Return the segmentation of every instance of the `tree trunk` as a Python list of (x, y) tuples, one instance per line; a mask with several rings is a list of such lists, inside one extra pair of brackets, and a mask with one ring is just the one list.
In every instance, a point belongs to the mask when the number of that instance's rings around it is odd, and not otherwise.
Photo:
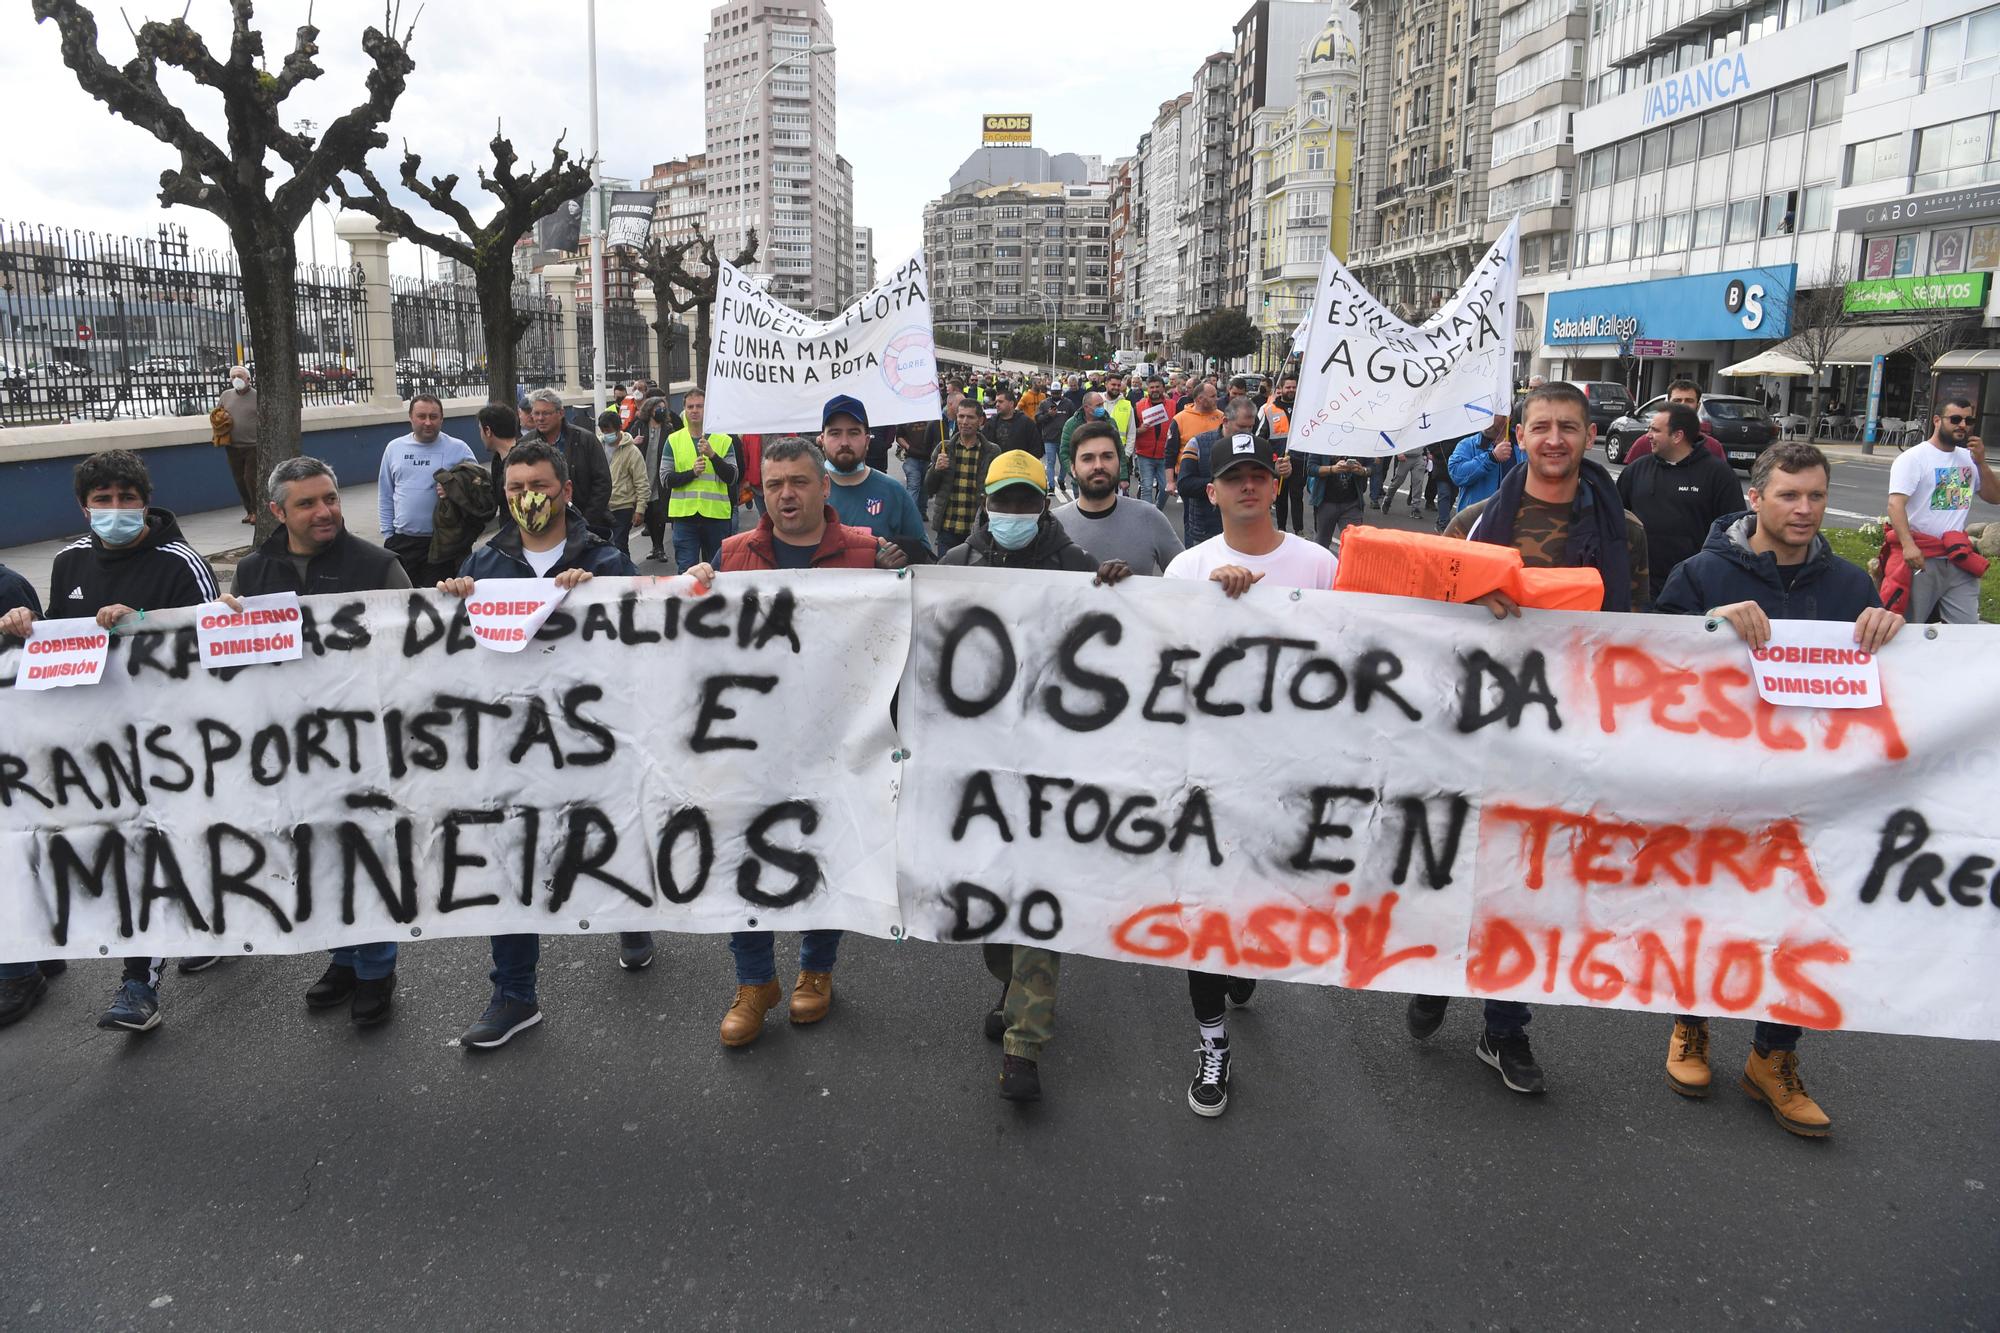
[(479, 302), (487, 354), (487, 376), (490, 401), (514, 405), (518, 399), (518, 342), (528, 328), (529, 321), (517, 319), (513, 304), (513, 268), (511, 253), (501, 256), (501, 262), (482, 262), (475, 270), (475, 288)]
[(245, 310), (251, 333), (250, 354), (256, 362), (255, 382), (258, 393), (258, 453), (255, 536), (260, 542), (277, 527), (267, 505), (266, 480), (274, 466), (301, 453), (302, 394), (298, 351), (295, 242), (291, 231), (274, 219), (261, 216), (250, 219), (232, 238), (239, 258)]
[(1814, 384), (1809, 400), (1809, 409), (1807, 414), (1806, 437), (1808, 443), (1816, 443), (1816, 435), (1820, 419), (1820, 412), (1824, 390), (1822, 380), (1825, 367), (1819, 367), (1814, 370)]
[(710, 320), (712, 301), (703, 301), (698, 299), (695, 308), (695, 328), (693, 344), (690, 349), (694, 372), (694, 382), (697, 387), (706, 385), (710, 348)]

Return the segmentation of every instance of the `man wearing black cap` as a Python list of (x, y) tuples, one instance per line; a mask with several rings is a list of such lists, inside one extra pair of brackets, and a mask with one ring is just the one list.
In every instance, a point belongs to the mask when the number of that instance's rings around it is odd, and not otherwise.
[[(1209, 448), (1208, 462), (1214, 479), (1207, 484), (1209, 498), (1220, 515), (1222, 531), (1171, 560), (1165, 577), (1218, 582), (1230, 598), (1240, 597), (1254, 584), (1267, 580), (1278, 586), (1323, 590), (1332, 588), (1337, 562), (1328, 548), (1275, 526), (1273, 507), (1281, 486), (1281, 468), (1271, 440), (1239, 425), (1216, 434)], [(1188, 1105), (1198, 1116), (1222, 1116), (1228, 1104), (1231, 1058), (1225, 1023), (1226, 999), (1242, 1005), (1250, 999), (1256, 982), (1196, 971), (1188, 971), (1189, 992), (1200, 1032), (1197, 1070), (1188, 1090)]]
[(995, 413), (986, 422), (984, 434), (1002, 453), (1015, 450), (1039, 455), (1042, 451), (1040, 430), (1028, 415), (1017, 410), (1017, 396), (1012, 386), (1003, 384), (996, 387), (991, 395)]
[(844, 526), (866, 529), (899, 553), (892, 566), (908, 562), (929, 563), (932, 558), (921, 516), (906, 486), (898, 484), (865, 461), (871, 441), (865, 405), (850, 395), (837, 395), (825, 402), (819, 442), (833, 483), (829, 501)]

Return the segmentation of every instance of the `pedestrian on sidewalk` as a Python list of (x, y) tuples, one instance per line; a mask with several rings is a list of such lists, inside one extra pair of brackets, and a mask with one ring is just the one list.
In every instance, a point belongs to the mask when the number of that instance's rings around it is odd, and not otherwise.
[(1972, 433), (1976, 418), (1974, 406), (1964, 397), (1952, 396), (1932, 414), (1932, 436), (1900, 453), (1891, 466), (1887, 505), (1889, 534), (1882, 551), (1884, 602), (1916, 623), (1974, 624), (1979, 622), (1979, 580), (1987, 565), (1965, 534), (1973, 494), (1989, 504), (2000, 503), (2000, 477), (1988, 464), (1983, 442)]
[(410, 431), (385, 446), (378, 469), (378, 519), (385, 546), (401, 561), (413, 585), (427, 588), (452, 572), (429, 561), (437, 505), (443, 494), (437, 474), (460, 463), (477, 462), (470, 448), (462, 441), (442, 433), (443, 411), (441, 402), (434, 394), (420, 393), (412, 397), (409, 407)]
[(213, 441), (224, 449), (230, 473), (244, 508), (244, 524), (256, 523), (257, 459), (259, 437), (258, 396), (247, 367), (240, 364), (229, 368), (229, 388), (222, 393), (210, 415)]
[(612, 486), (609, 500), (613, 543), (621, 553), (630, 558), (631, 532), (644, 521), (643, 510), (649, 496), (643, 452), (634, 437), (619, 426), (619, 413), (606, 410), (599, 418), (600, 439), (610, 451), (609, 462)]
[[(173, 512), (151, 505), (152, 489), (149, 473), (137, 454), (126, 450), (110, 450), (89, 456), (76, 466), (73, 479), (74, 496), (88, 519), (89, 532), (56, 553), (45, 611), (49, 619), (90, 618), (107, 631), (133, 628), (150, 611), (196, 606), (216, 599), (218, 591), (213, 572), (200, 554), (187, 544)], [(147, 1032), (160, 1024), (159, 992), (166, 960), (158, 957), (127, 957), (117, 995), (96, 1024), (102, 1029)], [(38, 616), (30, 604), (22, 604), (0, 616), (0, 634), (25, 638)], [(182, 959), (182, 973), (202, 971), (217, 960), (213, 956)]]

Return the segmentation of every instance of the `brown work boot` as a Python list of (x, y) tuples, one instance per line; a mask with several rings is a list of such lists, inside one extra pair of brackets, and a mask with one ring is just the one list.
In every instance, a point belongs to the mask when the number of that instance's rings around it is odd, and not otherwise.
[(762, 1034), (765, 1015), (781, 999), (781, 991), (776, 980), (758, 985), (738, 985), (733, 1003), (721, 1023), (720, 1038), (724, 1045), (734, 1047), (748, 1045)]
[(817, 1022), (825, 1017), (831, 1005), (831, 976), (829, 972), (801, 971), (789, 1001), (789, 1018), (793, 1024), (807, 1024)]
[(1709, 1035), (1707, 1022), (1689, 1023), (1676, 1021), (1673, 1027), (1666, 1064), (1666, 1078), (1674, 1091), (1688, 1097), (1705, 1098), (1710, 1094), (1711, 1073), (1708, 1056)]
[(1831, 1130), (1830, 1118), (1807, 1094), (1799, 1077), (1796, 1051), (1781, 1051), (1759, 1054), (1753, 1048), (1739, 1084), (1745, 1092), (1768, 1105), (1780, 1125), (1793, 1134), (1809, 1137), (1828, 1136)]

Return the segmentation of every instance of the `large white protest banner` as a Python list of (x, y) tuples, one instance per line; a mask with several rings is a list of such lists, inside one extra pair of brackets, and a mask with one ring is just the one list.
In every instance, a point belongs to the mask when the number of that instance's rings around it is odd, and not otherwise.
[(1772, 1019), (1778, 1022), (1963, 1037), (2000, 1038), (2000, 852), (1987, 799), (2000, 768), (2000, 684), (1985, 667), (1991, 629), (1942, 627), (1936, 640), (1907, 633), (1879, 655), (1887, 704), (1873, 711), (1778, 708), (1759, 702), (1742, 642), (1695, 619), (1542, 612), (1497, 625), (1483, 610), (1378, 596), (1257, 588), (1233, 603), (1214, 585), (1135, 580), (1110, 590), (1073, 575), (926, 569), (916, 581), (915, 639), (899, 706), (906, 760), (899, 816), (900, 884), (908, 932), (917, 939), (1031, 942), (1061, 952), (1354, 987)]
[(853, 396), (865, 405), (871, 426), (935, 420), (941, 407), (924, 256), (921, 250), (834, 318), (815, 322), (774, 299), (727, 261), (719, 261), (705, 412), (708, 429), (739, 434), (819, 430), (825, 401), (838, 393)]
[(1379, 456), (1400, 453), (1476, 431), (1509, 408), (1518, 267), (1518, 217), (1480, 260), (1459, 290), (1420, 325), (1409, 325), (1371, 295), (1330, 251), (1324, 257), (1301, 350), (1300, 383), (1291, 420), (1291, 448), (1324, 455)]
[[(198, 666), (193, 612), (157, 613), (114, 645), (101, 683), (42, 695), (0, 688), (0, 959), (305, 951), (341, 943), (489, 933), (832, 927), (933, 940), (1038, 942), (1062, 952), (1275, 979), (1961, 1037), (2000, 1038), (2000, 854), (1986, 797), (2000, 775), (2000, 697), (1984, 626), (1905, 633), (1878, 655), (1883, 705), (1837, 711), (1762, 703), (1742, 641), (1697, 619), (1544, 613), (1495, 624), (1482, 608), (1259, 586), (1238, 602), (1206, 584), (926, 568), (904, 578), (864, 571), (722, 575), (706, 597), (682, 581), (597, 579), (573, 592), (519, 655), (479, 650), (463, 605), (425, 592), (301, 599), (301, 661), (210, 672)], [(0, 646), (0, 686), (15, 682), (27, 656)]]
[[(900, 920), (893, 879), (894, 740), (888, 709), (907, 645), (907, 600), (888, 573), (815, 571), (805, 589), (777, 575), (734, 575), (700, 598), (686, 580), (595, 580), (570, 593), (523, 652), (501, 655), (478, 648), (465, 603), (429, 591), (301, 598), (301, 661), (211, 672), (198, 666), (196, 611), (150, 613), (142, 629), (114, 637), (109, 667), (97, 685), (40, 696), (0, 689), (0, 959), (301, 951), (362, 942), (490, 933), (845, 927), (886, 935)], [(26, 656), (0, 647), (0, 681), (13, 681)]]

